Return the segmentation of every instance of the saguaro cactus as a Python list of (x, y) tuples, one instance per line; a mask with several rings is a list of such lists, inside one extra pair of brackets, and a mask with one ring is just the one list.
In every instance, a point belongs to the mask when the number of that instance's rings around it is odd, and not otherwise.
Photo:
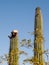
[(35, 11), (35, 21), (34, 34), (34, 57), (35, 61), (34, 65), (38, 65), (35, 63), (38, 63), (40, 65), (44, 65), (43, 52), (44, 51), (43, 48), (43, 28), (42, 24), (43, 26), (42, 15), (40, 8), (38, 6)]
[(9, 65), (18, 65), (18, 57), (19, 53), (18, 46), (18, 31), (17, 30), (13, 30), (11, 33), (11, 36), (9, 36), (10, 40), (10, 44), (9, 55)]

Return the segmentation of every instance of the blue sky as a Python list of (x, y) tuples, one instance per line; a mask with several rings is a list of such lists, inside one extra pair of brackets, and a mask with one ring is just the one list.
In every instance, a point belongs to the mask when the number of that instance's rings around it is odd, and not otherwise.
[[(8, 35), (10, 35), (10, 33), (13, 29), (17, 29), (19, 32), (19, 40), (22, 40), (24, 38), (28, 39), (32, 37), (26, 33), (29, 32), (30, 30), (30, 32), (34, 31), (34, 24), (35, 12), (35, 8), (39, 6), (41, 9), (43, 16), (43, 31), (45, 40), (44, 45), (45, 45), (45, 49), (49, 49), (49, 34), (48, 36), (49, 30), (49, 1), (47, 0), (0, 0), (0, 55), (5, 55), (3, 54), (8, 53), (9, 49), (9, 44), (10, 46), (9, 41)], [(7, 64), (3, 64), (1, 65), (5, 65)], [(33, 35), (32, 38), (33, 40)]]

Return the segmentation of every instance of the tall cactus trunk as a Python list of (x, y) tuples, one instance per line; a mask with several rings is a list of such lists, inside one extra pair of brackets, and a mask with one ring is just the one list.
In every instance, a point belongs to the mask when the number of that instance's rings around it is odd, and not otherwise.
[(18, 65), (18, 56), (19, 58), (18, 54), (19, 55), (18, 51), (19, 53), (18, 46), (18, 32), (15, 30), (11, 32), (11, 36), (9, 37), (10, 39), (10, 43), (9, 56), (9, 65)]
[(35, 32), (34, 37), (34, 57), (35, 61), (34, 65), (44, 65), (44, 61), (43, 54), (42, 54), (44, 50), (43, 49), (43, 28), (42, 24), (43, 24), (41, 11), (39, 7), (37, 7), (35, 11), (35, 23), (34, 34)]

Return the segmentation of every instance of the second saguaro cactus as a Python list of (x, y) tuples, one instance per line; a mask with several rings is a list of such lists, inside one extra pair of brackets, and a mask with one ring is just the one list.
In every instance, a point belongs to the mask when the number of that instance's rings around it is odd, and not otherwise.
[(11, 33), (11, 36), (9, 36), (10, 40), (10, 44), (9, 55), (9, 65), (18, 65), (18, 56), (19, 58), (18, 54), (19, 56), (18, 44), (18, 31), (17, 30), (13, 30)]

